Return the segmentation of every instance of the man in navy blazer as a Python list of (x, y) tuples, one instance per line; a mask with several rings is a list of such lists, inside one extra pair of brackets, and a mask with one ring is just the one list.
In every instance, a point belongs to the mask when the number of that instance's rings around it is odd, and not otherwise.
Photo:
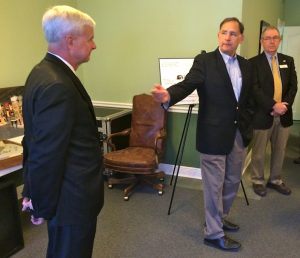
[(252, 81), (251, 72), (248, 61), (236, 54), (236, 49), (243, 40), (244, 25), (236, 18), (227, 18), (221, 22), (218, 37), (219, 48), (214, 51), (196, 56), (189, 72), (183, 81), (166, 89), (156, 84), (152, 92), (155, 99), (166, 107), (173, 105), (190, 94), (196, 89), (199, 97), (198, 120), (197, 126), (196, 147), (200, 153), (205, 209), (205, 225), (204, 232), (205, 236), (204, 243), (223, 250), (236, 251), (240, 249), (241, 244), (225, 235), (224, 231), (237, 231), (240, 227), (225, 219), (229, 212), (238, 190), (241, 178), (241, 174), (246, 154), (246, 148), (252, 138), (252, 129), (251, 125), (253, 112), (251, 103)]
[(48, 224), (48, 241), (47, 258), (55, 258), (70, 257), (87, 258), (92, 256), (93, 245), (96, 229), (97, 217), (103, 205), (104, 193), (103, 194), (102, 158), (99, 136), (94, 112), (91, 100), (75, 72), (80, 64), (88, 61), (91, 53), (96, 47), (93, 40), (95, 22), (91, 17), (84, 13), (68, 6), (54, 6), (43, 15), (43, 28), (48, 45), (48, 52), (43, 60), (33, 68), (26, 81), (23, 102), (23, 109), (25, 129), (23, 142), (24, 150), (24, 208), (31, 208), (32, 222), (38, 224), (45, 219)]
[[(281, 39), (279, 31), (275, 26), (267, 26), (262, 33), (261, 42), (264, 52), (254, 57), (249, 60), (253, 68), (255, 76), (255, 82), (254, 92), (257, 110), (256, 110), (253, 123), (254, 129), (254, 135), (251, 160), (253, 189), (255, 193), (264, 197), (267, 193), (264, 180), (265, 156), (266, 148), (269, 141), (271, 142), (271, 154), (270, 175), (266, 186), (276, 190), (282, 194), (289, 195), (291, 191), (282, 180), (281, 173), (289, 132), (289, 128), (293, 123), (293, 114), (292, 107), (297, 90), (297, 77), (293, 58), (277, 52)], [(278, 90), (275, 90), (275, 81), (272, 76), (275, 71), (279, 76)], [(274, 56), (273, 66), (271, 60)]]

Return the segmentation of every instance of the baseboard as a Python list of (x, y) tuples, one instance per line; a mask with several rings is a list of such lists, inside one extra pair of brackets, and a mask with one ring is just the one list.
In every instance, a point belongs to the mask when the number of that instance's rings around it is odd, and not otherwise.
[(120, 108), (124, 108), (131, 109), (132, 107), (132, 103), (127, 103), (115, 102), (111, 102), (99, 101), (93, 100), (92, 103), (94, 106), (99, 107), (97, 106), (103, 107), (107, 107)]
[[(97, 106), (106, 107), (122, 108), (131, 109), (132, 107), (132, 103), (111, 102), (109, 102), (93, 100), (92, 102), (94, 106), (99, 107)], [(167, 110), (170, 112), (183, 113), (187, 113), (189, 106), (187, 105), (180, 105), (176, 106), (176, 105), (171, 107)], [(192, 113), (197, 115), (198, 109), (197, 105), (193, 110)]]
[[(202, 179), (201, 173), (201, 169), (199, 168), (183, 166), (181, 166), (179, 171), (178, 176), (183, 177), (185, 177), (197, 179)], [(175, 165), (169, 164), (160, 163), (159, 165), (159, 169), (163, 171), (168, 175), (172, 175), (173, 174), (174, 166)], [(250, 150), (247, 154), (245, 161), (244, 167), (242, 171), (242, 173), (243, 175), (251, 162), (251, 154), (252, 150)], [(176, 171), (174, 172), (175, 176), (177, 172), (177, 168)]]
[[(192, 167), (180, 166), (180, 170), (179, 171), (178, 176), (183, 177), (185, 177), (197, 179), (202, 179), (201, 174), (201, 169), (199, 168)], [(161, 163), (159, 165), (159, 169), (163, 171), (168, 175), (172, 175), (173, 173), (174, 165)], [(176, 176), (177, 171), (177, 167), (175, 173)]]
[[(180, 169), (178, 176), (183, 177), (185, 177), (197, 179), (202, 179), (201, 173), (201, 169), (200, 168), (181, 166)], [(132, 104), (131, 103), (111, 102), (99, 101), (93, 100), (92, 102), (94, 106), (108, 107), (123, 108), (131, 109), (132, 108)], [(173, 173), (174, 165), (161, 163), (160, 165), (159, 163), (159, 169), (164, 171), (167, 175), (172, 175)], [(188, 110), (189, 105), (178, 105), (180, 106), (174, 106), (172, 107), (167, 111), (181, 113), (186, 113)], [(245, 171), (249, 165), (251, 161), (251, 152), (249, 152), (246, 158), (245, 162), (245, 166), (242, 173), (244, 174)], [(196, 107), (193, 111), (192, 113), (197, 113), (198, 109), (198, 107)], [(177, 171), (176, 169), (175, 173), (176, 175)]]

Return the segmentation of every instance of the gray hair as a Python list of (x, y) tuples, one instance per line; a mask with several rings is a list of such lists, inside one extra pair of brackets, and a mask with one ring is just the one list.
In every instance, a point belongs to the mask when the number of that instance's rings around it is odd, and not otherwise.
[(261, 35), (261, 37), (262, 39), (266, 31), (271, 30), (276, 30), (278, 33), (280, 37), (280, 32), (278, 28), (272, 25), (269, 25), (267, 26), (263, 29)]
[(87, 14), (76, 9), (72, 7), (64, 5), (58, 5), (51, 8), (47, 10), (43, 16), (42, 21), (42, 25), (45, 36), (48, 43), (53, 43), (58, 42), (66, 35), (70, 33), (80, 33), (85, 25), (90, 26), (94, 28), (95, 24), (96, 24), (94, 20)]

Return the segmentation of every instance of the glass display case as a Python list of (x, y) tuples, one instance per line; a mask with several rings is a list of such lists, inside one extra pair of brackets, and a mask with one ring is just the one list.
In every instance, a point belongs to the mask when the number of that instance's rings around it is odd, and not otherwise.
[[(103, 153), (108, 153), (108, 147), (106, 141), (107, 137), (112, 133), (119, 132), (125, 129), (130, 128), (131, 122), (131, 109), (117, 108), (109, 107), (95, 106), (94, 108), (99, 132), (103, 148)], [(115, 137), (118, 138), (114, 140), (114, 144), (116, 145), (117, 149), (125, 148), (128, 144), (128, 138), (124, 137)]]

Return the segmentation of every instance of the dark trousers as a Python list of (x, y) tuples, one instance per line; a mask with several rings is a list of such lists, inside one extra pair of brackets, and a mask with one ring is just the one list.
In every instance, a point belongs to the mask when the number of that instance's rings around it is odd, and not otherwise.
[(58, 226), (55, 218), (48, 221), (48, 237), (49, 239), (47, 251), (47, 258), (92, 258), (93, 245), (96, 230), (97, 218), (90, 222), (91, 223), (76, 225)]

